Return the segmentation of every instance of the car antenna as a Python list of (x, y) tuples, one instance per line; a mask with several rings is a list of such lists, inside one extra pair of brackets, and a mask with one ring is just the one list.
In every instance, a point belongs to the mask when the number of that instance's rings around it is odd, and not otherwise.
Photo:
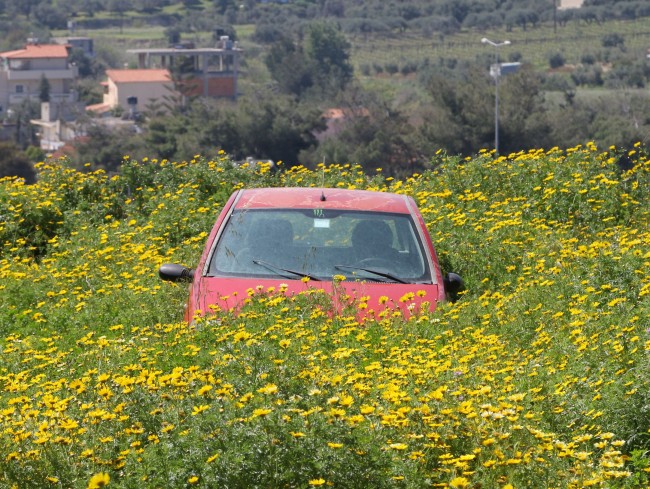
[(320, 199), (322, 202), (326, 201), (326, 197), (324, 192), (325, 180), (325, 158), (323, 161), (322, 174), (322, 178), (321, 187), (322, 191)]

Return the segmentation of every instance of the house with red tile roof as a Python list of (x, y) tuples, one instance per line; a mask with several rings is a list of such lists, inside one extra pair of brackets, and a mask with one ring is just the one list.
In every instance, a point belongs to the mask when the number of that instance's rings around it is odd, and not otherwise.
[(103, 83), (104, 89), (103, 103), (88, 106), (87, 110), (99, 113), (104, 113), (119, 107), (124, 110), (135, 110), (142, 111), (152, 104), (162, 105), (169, 96), (174, 95), (173, 82), (170, 73), (167, 69), (111, 69), (106, 71), (107, 81)]
[(69, 61), (70, 45), (31, 43), (21, 49), (4, 52), (0, 52), (0, 105), (5, 112), (9, 106), (19, 104), (26, 99), (38, 100), (43, 76), (48, 79), (50, 87), (50, 101), (59, 103), (64, 102), (75, 102), (77, 98), (75, 88), (75, 83), (78, 72), (77, 67)]

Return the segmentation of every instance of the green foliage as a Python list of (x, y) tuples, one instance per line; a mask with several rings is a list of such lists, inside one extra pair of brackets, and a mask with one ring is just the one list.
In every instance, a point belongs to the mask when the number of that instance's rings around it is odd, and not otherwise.
[(112, 172), (119, 170), (124, 155), (128, 154), (138, 158), (144, 150), (142, 138), (137, 134), (132, 126), (128, 125), (122, 127), (112, 128), (97, 124), (90, 124), (87, 130), (87, 138), (80, 143), (76, 145), (76, 154), (73, 162), (80, 168), (90, 163), (94, 168), (99, 168)]
[(13, 128), (13, 141), (21, 148), (25, 148), (33, 144), (37, 144), (35, 136), (35, 128), (30, 121), (40, 117), (40, 103), (36, 100), (25, 98), (18, 104), (12, 106), (11, 110), (7, 110), (7, 117), (5, 121), (10, 123)]
[(433, 146), (445, 148), (452, 154), (468, 154), (481, 147), (489, 147), (489, 142), (493, 137), (494, 98), (493, 91), (493, 85), (486, 76), (475, 68), (465, 76), (455, 77), (447, 70), (441, 70), (429, 80), (429, 91), (433, 100), (430, 112), (426, 117), (421, 129), (425, 139), (429, 140)]
[(325, 89), (331, 84), (334, 88), (341, 89), (352, 79), (353, 69), (349, 62), (349, 51), (351, 47), (350, 43), (334, 25), (329, 23), (316, 23), (309, 26), (306, 38), (305, 51), (308, 58), (313, 63), (317, 80)]
[[(45, 151), (39, 147), (34, 146), (30, 146), (25, 149), (25, 154), (31, 162), (40, 162), (44, 160), (46, 156)], [(28, 182), (29, 184), (29, 179)]]
[(34, 183), (36, 175), (28, 155), (20, 151), (18, 147), (13, 142), (0, 142), (0, 178), (7, 177), (18, 177), (24, 179), (26, 183)]
[(43, 73), (39, 85), (39, 98), (40, 102), (50, 102), (50, 94), (51, 86), (48, 80)]
[(367, 171), (371, 172), (378, 168), (385, 168), (387, 173), (394, 176), (421, 170), (424, 162), (421, 156), (419, 142), (413, 136), (406, 116), (397, 109), (392, 107), (373, 92), (364, 91), (358, 87), (350, 87), (340, 98), (341, 116), (334, 121), (332, 129), (318, 146), (301, 154), (301, 160), (306, 162), (323, 161), (351, 161), (357, 163)]
[(602, 46), (607, 48), (616, 47), (623, 47), (625, 43), (624, 37), (616, 33), (607, 34), (603, 37), (602, 42)]
[(293, 94), (299, 96), (314, 85), (314, 75), (311, 71), (312, 66), (309, 64), (305, 54), (301, 46), (297, 45), (288, 37), (283, 37), (272, 45), (265, 59), (265, 63), (272, 77), (276, 81), (283, 92)]
[(81, 48), (73, 48), (70, 53), (68, 62), (73, 63), (77, 66), (79, 77), (83, 79), (86, 78), (97, 78), (101, 71), (102, 71), (100, 63), (95, 59), (91, 59)]
[(565, 65), (566, 61), (562, 53), (556, 52), (557, 53), (552, 53), (549, 57), (549, 65), (552, 69), (556, 69), (561, 67)]
[(579, 144), (590, 137), (601, 146), (631, 147), (637, 141), (644, 141), (645, 135), (645, 128), (638, 123), (644, 120), (644, 114), (650, 105), (650, 101), (643, 93), (587, 92), (582, 97), (578, 97), (573, 94), (568, 97), (567, 103), (551, 108), (547, 114), (551, 128), (551, 141), (563, 140), (570, 143)]
[(277, 161), (282, 160), (288, 165), (297, 164), (300, 151), (308, 149), (316, 143), (314, 132), (322, 128), (323, 124), (320, 112), (312, 107), (301, 105), (289, 97), (261, 93), (256, 97), (247, 97), (235, 105), (196, 101), (187, 112), (153, 119), (149, 124), (146, 140), (150, 152), (158, 158), (169, 159), (187, 159), (196, 154), (213, 154), (219, 148), (240, 159), (250, 156)]
[(353, 69), (349, 61), (350, 44), (339, 30), (329, 23), (312, 23), (307, 29), (304, 43), (296, 43), (290, 36), (282, 36), (274, 43), (265, 59), (266, 65), (283, 92), (299, 95), (309, 91), (318, 95), (335, 95), (349, 83), (353, 74)]
[(50, 29), (65, 29), (67, 26), (67, 22), (68, 18), (65, 11), (58, 9), (55, 6), (41, 3), (33, 10), (33, 16), (40, 24), (45, 26)]

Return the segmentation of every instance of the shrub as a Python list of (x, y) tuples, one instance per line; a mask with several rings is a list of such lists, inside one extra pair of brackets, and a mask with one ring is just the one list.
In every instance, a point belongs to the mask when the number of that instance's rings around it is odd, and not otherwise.
[(418, 64), (419, 63), (415, 62), (411, 61), (412, 62), (406, 62), (402, 65), (400, 69), (400, 73), (405, 76), (410, 74), (413, 73), (417, 72)]
[(566, 61), (564, 55), (561, 53), (557, 52), (552, 54), (549, 57), (549, 65), (552, 69), (556, 69), (561, 67), (565, 65)]
[(28, 155), (24, 153), (12, 142), (0, 142), (0, 179), (7, 177), (17, 177), (25, 180), (26, 183), (33, 183), (35, 180), (35, 174), (33, 166)]
[(384, 67), (385, 71), (391, 75), (392, 75), (396, 74), (399, 70), (399, 68), (398, 64), (393, 62), (389, 62), (384, 65)]
[(586, 53), (582, 55), (581, 59), (581, 63), (587, 65), (591, 65), (595, 64), (597, 60), (595, 55), (594, 55), (590, 53)]
[(610, 33), (612, 34), (607, 34), (603, 37), (601, 42), (603, 47), (610, 48), (623, 47), (625, 42), (624, 37), (619, 34), (615, 33)]

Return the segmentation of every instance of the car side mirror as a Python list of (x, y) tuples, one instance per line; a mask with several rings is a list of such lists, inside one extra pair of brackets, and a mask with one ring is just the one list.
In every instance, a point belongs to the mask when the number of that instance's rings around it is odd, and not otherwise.
[(457, 300), (459, 292), (463, 290), (465, 286), (462, 278), (457, 274), (452, 272), (448, 272), (445, 276), (443, 281), (446, 293), (452, 301)]
[(158, 273), (159, 273), (159, 277), (163, 280), (174, 282), (189, 282), (193, 280), (194, 274), (194, 269), (191, 269), (182, 265), (174, 264), (164, 264), (160, 266)]

